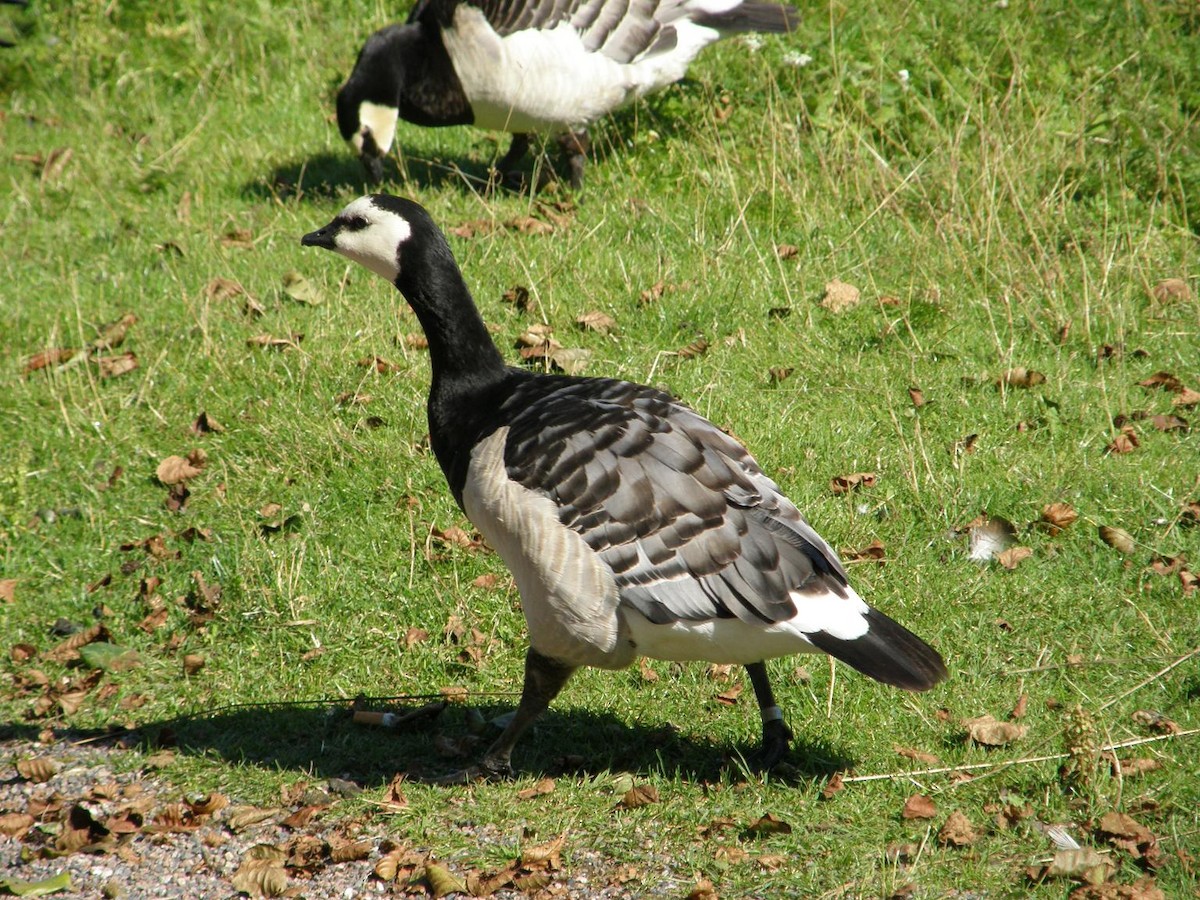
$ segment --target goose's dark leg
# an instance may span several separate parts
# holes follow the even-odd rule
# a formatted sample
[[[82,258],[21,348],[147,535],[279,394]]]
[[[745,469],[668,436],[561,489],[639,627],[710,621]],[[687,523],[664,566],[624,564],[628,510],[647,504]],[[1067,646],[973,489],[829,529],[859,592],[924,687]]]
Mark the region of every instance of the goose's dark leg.
[[[583,177],[587,154],[590,150],[590,137],[586,129],[574,133],[570,132],[559,135],[558,141],[567,160],[570,174],[570,185],[573,190],[581,190],[583,183]]]
[[[564,666],[542,655],[531,648],[527,651],[522,695],[516,713],[505,729],[483,756],[475,776],[490,779],[511,778],[512,770],[510,761],[513,748],[522,735],[546,709],[568,680],[575,667]]]
[[[526,133],[513,133],[510,148],[497,164],[495,168],[500,185],[509,186],[514,174],[514,169],[527,153],[530,143],[530,135]]]
[[[782,760],[787,753],[793,734],[784,722],[782,710],[776,705],[766,668],[765,663],[760,661],[745,666],[754,689],[762,720],[763,734],[762,745],[755,763],[758,768],[765,771],[772,768]]]

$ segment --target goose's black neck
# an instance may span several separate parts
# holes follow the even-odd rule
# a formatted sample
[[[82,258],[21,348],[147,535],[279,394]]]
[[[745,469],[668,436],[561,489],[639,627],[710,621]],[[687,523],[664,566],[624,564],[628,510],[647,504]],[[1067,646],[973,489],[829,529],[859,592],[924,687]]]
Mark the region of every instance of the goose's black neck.
[[[491,426],[496,411],[510,387],[511,370],[507,368],[482,319],[444,238],[435,230],[425,240],[413,242],[402,251],[401,273],[395,283],[417,316],[429,341],[432,381],[427,407],[432,448],[459,502],[470,450]]]

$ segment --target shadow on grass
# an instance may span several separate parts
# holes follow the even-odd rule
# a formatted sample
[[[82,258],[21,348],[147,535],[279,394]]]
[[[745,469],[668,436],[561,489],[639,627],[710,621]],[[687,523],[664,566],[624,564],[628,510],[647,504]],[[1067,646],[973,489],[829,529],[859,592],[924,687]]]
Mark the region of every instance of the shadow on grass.
[[[224,708],[142,725],[133,730],[75,729],[56,732],[60,740],[149,751],[169,747],[177,752],[226,760],[230,763],[306,773],[310,777],[347,779],[369,788],[385,785],[398,772],[427,776],[441,775],[474,763],[499,731],[490,724],[476,737],[468,726],[465,707],[451,705],[439,716],[422,719],[404,730],[358,725],[348,704],[335,706],[291,705],[250,705]],[[520,776],[593,775],[616,771],[700,781],[719,781],[725,774],[736,773],[757,747],[724,745],[665,725],[654,728],[628,724],[610,714],[573,709],[547,712],[517,746],[512,763]],[[797,740],[786,760],[786,769],[775,774],[797,782],[824,778],[854,763],[825,742]],[[0,740],[35,740],[43,725],[0,722]],[[485,722],[512,709],[512,705],[477,708]],[[461,758],[447,755],[449,749],[462,750]]]

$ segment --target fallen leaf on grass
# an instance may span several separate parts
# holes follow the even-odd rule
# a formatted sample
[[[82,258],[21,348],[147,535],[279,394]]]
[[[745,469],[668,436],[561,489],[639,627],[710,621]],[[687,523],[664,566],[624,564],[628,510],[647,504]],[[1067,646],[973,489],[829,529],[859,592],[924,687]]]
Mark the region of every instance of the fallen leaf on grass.
[[[1053,536],[1057,534],[1068,527],[1078,519],[1078,514],[1071,505],[1063,502],[1054,502],[1043,507],[1040,522]]]
[[[902,818],[906,820],[934,818],[937,814],[937,807],[932,799],[924,795],[914,794],[906,800],[901,814]]]
[[[944,846],[950,846],[959,848],[971,845],[977,840],[978,835],[969,819],[960,811],[953,811],[938,833],[938,842]]]
[[[1032,548],[1023,546],[1015,546],[1002,551],[996,555],[997,562],[1004,568],[1008,570],[1014,570],[1024,560],[1032,557],[1033,553]]]
[[[431,896],[435,898],[441,898],[453,893],[467,893],[466,883],[454,875],[446,868],[435,863],[426,863],[424,876],[429,886]]]
[[[169,486],[185,482],[199,475],[207,464],[207,453],[199,448],[191,450],[186,457],[174,455],[165,458],[158,466],[156,470],[156,476],[163,485]]]
[[[686,896],[685,900],[719,900],[713,883],[707,879],[700,878],[695,884]]]
[[[205,411],[201,411],[193,422],[189,427],[189,433],[196,434],[221,433],[225,431],[225,427],[216,420]]]
[[[296,349],[305,335],[293,332],[289,337],[278,337],[265,333],[248,338],[246,342],[249,347],[258,347],[280,351]]]
[[[877,474],[872,472],[861,472],[852,474],[835,476],[830,482],[830,491],[835,494],[843,494],[859,488],[869,488],[875,486],[877,479]]]
[[[776,246],[777,257],[781,260],[786,260],[791,259],[799,255],[799,247],[789,244],[780,244]]]
[[[709,342],[703,337],[699,337],[677,351],[676,355],[681,358],[686,359],[694,358],[704,355],[709,349]]]
[[[218,276],[211,279],[205,286],[202,294],[208,299],[215,302],[221,302],[248,294],[241,283],[235,280]]]
[[[749,836],[760,837],[775,834],[789,834],[793,833],[793,827],[787,822],[770,813],[768,813],[749,824],[745,831]]]
[[[591,331],[606,335],[613,331],[617,325],[616,320],[607,314],[597,310],[593,310],[580,314],[575,321],[577,326],[584,330]]]
[[[886,549],[884,544],[876,538],[868,546],[855,550],[846,551],[841,554],[843,562],[858,562],[873,561],[882,564],[886,562]]]
[[[1153,286],[1150,292],[1153,299],[1161,303],[1180,302],[1189,301],[1192,297],[1192,292],[1188,283],[1185,279],[1177,277],[1171,277],[1162,280]]]
[[[926,765],[938,765],[942,762],[939,757],[931,753],[917,749],[900,746],[894,746],[893,748],[896,753],[904,757]]]
[[[130,351],[116,356],[99,356],[94,359],[98,367],[100,376],[104,378],[114,378],[128,373],[137,369],[139,365],[136,355]]]
[[[1008,370],[1002,374],[998,380],[999,385],[1016,388],[1030,388],[1046,382],[1046,377],[1042,373],[1019,366]]]
[[[1072,891],[1067,900],[1167,900],[1166,894],[1157,886],[1154,877],[1146,876],[1131,884],[1123,884],[1107,881],[1097,884],[1086,884]]]
[[[835,313],[843,312],[858,305],[861,300],[861,291],[856,287],[836,278],[826,284],[824,294],[820,302],[821,306]]]
[[[1106,452],[1114,455],[1129,453],[1136,449],[1141,444],[1135,428],[1130,425],[1124,425],[1120,432],[1105,448]]]
[[[72,359],[83,351],[73,348],[52,348],[27,356],[22,362],[22,373],[27,374],[50,366],[59,365]]]
[[[649,784],[632,786],[623,796],[617,805],[617,809],[631,810],[660,802],[660,796],[657,788]]]
[[[15,602],[15,595],[16,587],[18,583],[17,579],[7,578],[9,579],[0,579],[0,603],[10,604]]]
[[[317,305],[321,303],[323,298],[318,288],[298,272],[292,270],[285,273],[282,277],[282,281],[284,293],[293,300],[304,305]]]
[[[251,229],[243,228],[229,228],[217,239],[222,246],[229,248],[242,249],[253,249],[254,245]]]
[[[555,789],[555,782],[553,778],[546,777],[541,779],[532,786],[517,792],[517,800],[529,800],[552,793]]]
[[[448,546],[455,546],[472,551],[477,551],[484,547],[484,543],[481,537],[469,535],[461,528],[457,526],[451,526],[443,530],[431,525],[430,533],[434,539]]]
[[[962,724],[966,728],[969,738],[976,743],[985,746],[1003,746],[1024,738],[1028,731],[1028,726],[1009,722],[1000,722],[989,714],[982,716],[964,720]]]
[[[1102,541],[1119,552],[1126,555],[1133,553],[1136,545],[1132,536],[1122,528],[1104,525],[1098,527],[1098,532]]]
[[[913,406],[918,409],[924,406],[926,402],[923,391],[916,387],[911,387],[907,389]]]

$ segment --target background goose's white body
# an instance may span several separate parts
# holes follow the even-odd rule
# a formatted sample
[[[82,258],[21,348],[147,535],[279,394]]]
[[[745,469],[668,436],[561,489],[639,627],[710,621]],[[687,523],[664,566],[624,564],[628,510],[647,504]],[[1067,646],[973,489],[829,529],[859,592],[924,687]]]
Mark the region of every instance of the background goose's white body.
[[[720,37],[720,32],[680,18],[674,25],[678,39],[671,49],[622,61],[587,48],[579,31],[564,19],[551,29],[528,29],[502,36],[493,29],[480,9],[463,3],[455,10],[453,27],[442,31],[442,39],[479,127],[510,132],[555,133],[578,130],[634,100],[680,80],[699,51]]]

